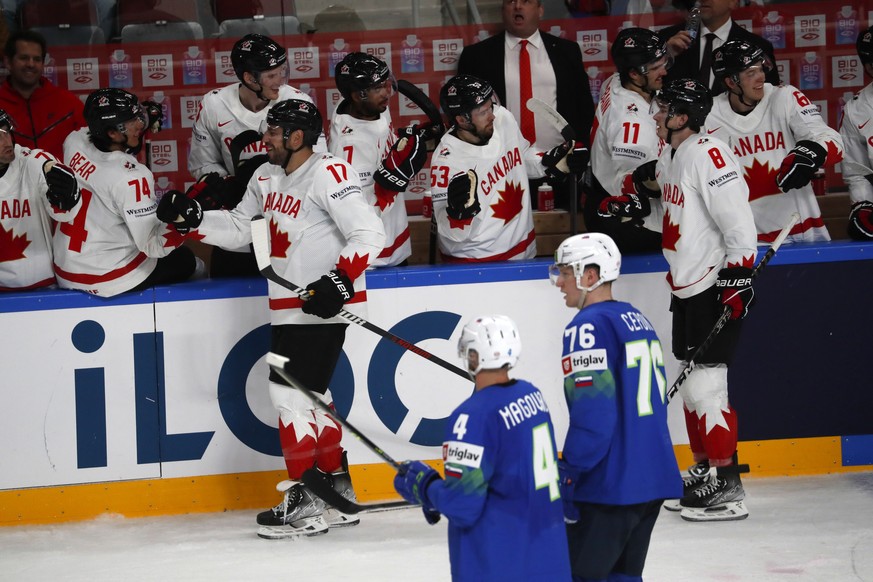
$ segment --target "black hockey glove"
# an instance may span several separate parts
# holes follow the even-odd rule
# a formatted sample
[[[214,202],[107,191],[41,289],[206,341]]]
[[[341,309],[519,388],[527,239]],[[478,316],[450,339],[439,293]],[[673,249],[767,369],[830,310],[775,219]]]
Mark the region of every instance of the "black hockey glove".
[[[589,164],[590,158],[590,153],[587,147],[581,142],[575,141],[573,145],[573,149],[569,152],[566,158],[567,165],[570,173],[578,175],[585,173]]]
[[[73,171],[69,167],[50,159],[43,164],[43,170],[48,187],[46,194],[47,199],[52,206],[62,211],[68,211],[75,207],[80,200],[81,194]]]
[[[146,114],[146,127],[152,134],[161,131],[163,122],[163,110],[160,104],[149,100],[140,102]]]
[[[800,188],[808,184],[817,170],[823,165],[827,156],[827,150],[817,143],[809,140],[800,140],[788,154],[782,162],[776,178],[777,184],[784,193],[792,189]]]
[[[354,296],[355,292],[351,281],[343,271],[338,269],[329,272],[316,281],[309,284],[306,288],[310,296],[303,304],[302,309],[304,313],[317,316],[324,319],[334,318],[342,309],[344,304],[351,300]]]
[[[244,159],[237,162],[234,173],[237,180],[241,185],[243,193],[256,170],[262,165],[268,161],[268,156],[265,154],[260,154],[250,158]]]
[[[648,197],[635,194],[627,194],[620,196],[606,197],[599,203],[597,214],[601,217],[607,218],[612,216],[626,218],[644,218],[649,215],[651,209],[650,202]]]
[[[754,290],[752,286],[752,268],[738,266],[720,269],[716,285],[720,291],[720,300],[723,305],[731,309],[731,320],[742,319],[748,314],[749,309],[754,301]]]
[[[440,521],[440,514],[427,495],[427,489],[433,482],[440,479],[439,473],[420,461],[407,461],[402,464],[394,480],[395,490],[408,502],[421,505],[426,521],[432,525]]]
[[[651,198],[659,198],[661,194],[660,189],[656,180],[655,169],[658,160],[652,160],[637,167],[632,174],[632,182],[636,193],[647,196]]]
[[[158,204],[156,212],[157,218],[163,222],[170,224],[181,234],[186,234],[200,225],[203,215],[202,209],[198,202],[188,197],[178,190],[169,190],[163,196]]]
[[[427,151],[424,143],[416,131],[408,135],[404,135],[393,144],[390,150],[378,167],[374,175],[374,181],[383,188],[397,192],[405,191],[411,179],[422,169],[427,155]]]
[[[482,210],[477,196],[478,184],[478,178],[475,170],[468,170],[467,172],[458,174],[451,179],[448,186],[447,195],[447,213],[450,218],[458,220],[470,219],[474,217]]]
[[[215,172],[211,172],[200,177],[200,179],[188,189],[185,193],[187,197],[197,201],[204,211],[214,210],[223,208],[227,197],[226,193],[227,185],[227,177],[220,176]]]
[[[847,230],[849,237],[858,241],[868,241],[873,239],[873,203],[866,201],[862,201],[854,203],[851,208]]]

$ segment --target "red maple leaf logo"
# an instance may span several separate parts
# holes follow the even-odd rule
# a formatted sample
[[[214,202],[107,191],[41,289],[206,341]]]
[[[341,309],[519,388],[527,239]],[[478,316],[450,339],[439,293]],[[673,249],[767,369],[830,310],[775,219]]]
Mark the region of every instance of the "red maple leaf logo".
[[[498,191],[500,198],[497,202],[492,205],[492,210],[495,218],[503,220],[505,225],[521,213],[522,205],[522,197],[525,193],[521,185],[511,181],[507,181],[505,189]]]
[[[269,224],[270,233],[271,249],[270,256],[278,258],[287,258],[289,249],[291,245],[288,234],[279,230],[277,222],[272,219]]]
[[[25,258],[24,250],[30,245],[30,241],[28,241],[25,234],[18,236],[14,235],[11,229],[7,231],[1,224],[0,226],[0,262],[12,261]]]
[[[164,248],[176,248],[182,245],[185,240],[203,240],[205,237],[195,230],[183,235],[176,230],[176,228],[171,226],[162,236],[165,240],[164,245],[163,243]]]
[[[394,202],[398,192],[382,187],[376,183],[375,190],[376,200],[375,205],[380,209],[378,210],[383,211]]]
[[[369,253],[362,256],[356,254],[350,259],[341,255],[336,265],[336,267],[341,270],[344,271],[351,281],[355,281],[366,269],[369,265]]]
[[[837,145],[834,141],[827,141],[827,148],[826,165],[831,166],[839,162],[843,159],[843,154],[841,149]]]
[[[741,263],[731,262],[727,262],[727,268],[738,267],[740,266],[750,268],[754,268],[755,258],[755,254],[750,254],[752,255],[742,257]]]
[[[676,244],[681,236],[678,223],[673,225],[669,211],[668,209],[664,215],[662,225],[662,248],[669,250],[676,251]]]
[[[781,194],[781,191],[778,186],[776,180],[778,171],[774,168],[771,168],[769,162],[762,164],[756,159],[753,158],[751,167],[744,167],[744,177],[747,183],[749,190],[749,201],[769,196]]]
[[[474,218],[460,219],[455,219],[449,216],[447,216],[450,228],[456,229],[455,228],[463,230],[467,226],[471,224]]]

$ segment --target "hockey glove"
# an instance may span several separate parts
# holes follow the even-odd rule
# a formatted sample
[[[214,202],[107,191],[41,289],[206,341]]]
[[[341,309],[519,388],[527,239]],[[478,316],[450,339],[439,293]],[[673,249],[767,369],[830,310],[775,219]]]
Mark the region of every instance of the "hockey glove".
[[[223,208],[226,197],[225,193],[227,177],[221,177],[216,172],[211,172],[200,177],[200,179],[188,189],[185,193],[187,197],[197,201],[204,211],[214,210]]]
[[[200,225],[203,217],[203,212],[199,203],[177,190],[169,190],[162,197],[156,209],[156,217],[163,222],[173,225],[180,234],[186,234]]]
[[[782,162],[776,178],[777,184],[784,193],[793,189],[800,188],[808,184],[817,170],[823,165],[827,156],[827,152],[824,147],[810,140],[800,140],[788,154]]]
[[[235,177],[240,184],[243,192],[256,170],[268,160],[267,154],[261,154],[253,157],[238,161],[234,171]]]
[[[598,207],[598,216],[605,218],[611,217],[636,218],[644,218],[650,214],[651,206],[648,197],[635,194],[626,194],[621,196],[606,197],[600,203]]]
[[[46,196],[51,206],[62,211],[68,211],[75,207],[80,199],[81,195],[75,176],[70,168],[53,160],[48,160],[43,165],[43,170],[48,186]]]
[[[163,122],[163,110],[160,104],[149,100],[141,102],[142,107],[146,114],[146,127],[152,134],[161,131]]]
[[[852,205],[849,217],[849,222],[847,228],[848,235],[854,240],[861,241],[868,241],[873,239],[873,203],[866,201],[861,201]]]
[[[407,501],[414,504],[421,504],[426,521],[432,525],[438,522],[440,518],[440,513],[433,505],[427,495],[427,490],[431,483],[441,478],[438,472],[420,461],[408,461],[403,463],[394,480],[395,490]]]
[[[390,150],[378,167],[374,175],[374,182],[383,188],[397,192],[405,191],[410,181],[423,167],[427,154],[426,148],[418,133],[414,132],[408,135],[404,135],[393,144]]]
[[[651,198],[659,198],[661,194],[659,186],[656,180],[655,169],[658,160],[652,160],[637,167],[632,174],[632,182],[634,186],[635,192],[641,195],[645,195]]]
[[[720,292],[720,300],[723,305],[730,308],[731,312],[730,318],[733,320],[742,319],[746,316],[754,300],[754,290],[752,286],[752,268],[738,266],[720,269],[716,285]]]
[[[564,521],[568,524],[575,524],[580,518],[579,510],[573,498],[577,478],[575,471],[571,471],[569,465],[563,460],[558,460],[559,482],[559,487],[563,505]]]
[[[317,316],[323,319],[329,319],[335,317],[342,309],[344,304],[351,300],[354,296],[355,292],[351,281],[342,270],[337,269],[329,272],[316,281],[309,284],[306,288],[310,296],[303,304],[302,309],[304,313]]]
[[[458,220],[469,219],[473,218],[482,210],[477,196],[478,184],[478,178],[475,170],[468,170],[467,172],[456,175],[449,182],[447,193],[447,213],[450,218]]]

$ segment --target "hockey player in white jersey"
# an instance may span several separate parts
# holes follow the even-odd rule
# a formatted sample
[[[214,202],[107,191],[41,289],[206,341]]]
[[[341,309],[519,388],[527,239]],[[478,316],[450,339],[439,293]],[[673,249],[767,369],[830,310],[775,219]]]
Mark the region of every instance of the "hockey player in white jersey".
[[[431,180],[434,216],[438,227],[438,242],[443,262],[477,262],[530,259],[536,255],[536,243],[527,178],[540,178],[547,174],[560,175],[583,169],[588,160],[588,150],[574,151],[572,142],[566,142],[544,154],[532,148],[522,135],[517,122],[508,110],[496,103],[493,90],[487,82],[470,75],[456,75],[441,88],[440,103],[452,126],[438,144],[431,161]]]
[[[388,104],[394,91],[394,80],[387,64],[377,57],[360,52],[351,52],[335,66],[335,83],[343,98],[337,106],[331,123],[329,149],[336,156],[344,159],[358,171],[366,201],[375,207],[382,220],[386,235],[386,246],[370,265],[374,267],[405,265],[412,252],[408,219],[403,193],[411,180],[424,165],[427,154],[424,143],[415,132],[405,133],[399,141],[394,136]]]
[[[52,220],[67,223],[74,219],[81,205],[81,195],[77,181],[71,170],[57,161],[51,154],[40,149],[25,148],[15,143],[14,132],[15,124],[6,111],[0,109],[0,291],[21,291],[55,286],[52,255]]]
[[[840,129],[844,145],[844,162],[842,166],[843,177],[848,187],[852,204],[849,217],[848,234],[853,240],[866,241],[873,240],[873,168],[873,124],[869,123],[873,116],[873,82],[864,87],[845,107]],[[867,76],[873,77],[873,26],[859,33],[856,43],[857,53]]]
[[[658,160],[656,170],[662,193],[663,211],[663,252],[669,266],[667,280],[672,290],[672,346],[676,360],[687,361],[707,336],[725,307],[731,308],[731,317],[706,352],[695,360],[696,365],[680,388],[690,444],[696,464],[686,485],[681,504],[683,518],[694,521],[743,519],[748,514],[743,504],[744,492],[736,459],[737,439],[737,417],[728,400],[728,369],[739,337],[741,325],[754,297],[751,275],[756,256],[756,230],[741,165],[727,144],[700,131],[713,103],[708,89],[697,80],[681,79],[669,83],[657,96],[658,112],[655,116],[658,134],[668,146]]]
[[[271,318],[271,351],[289,357],[292,375],[331,403],[329,384],[342,349],[347,323],[335,317],[344,306],[352,313],[364,309],[366,296],[364,271],[384,247],[384,230],[374,208],[365,202],[357,174],[347,162],[328,153],[313,153],[313,147],[322,132],[322,116],[311,102],[292,99],[276,103],[267,114],[262,139],[269,161],[256,170],[240,203],[232,210],[201,211],[197,201],[178,193],[163,198],[157,212],[163,221],[196,231],[206,243],[236,248],[251,242],[250,218],[262,214],[270,221],[272,266],[281,277],[298,284],[308,283],[309,299],[305,301],[287,289],[270,281],[268,290]],[[274,508],[258,514],[259,536],[274,539],[325,533],[329,526],[354,525],[358,520],[327,507],[300,482],[303,472],[315,466],[331,475],[335,488],[352,500],[354,495],[341,444],[341,427],[303,395],[287,386],[279,376],[271,371],[269,389],[271,399],[279,414],[279,437],[289,479],[278,484],[284,500]]]
[[[57,281],[62,288],[75,289],[105,297],[162,284],[187,280],[194,272],[198,261],[190,249],[182,246],[184,236],[163,224],[155,215],[157,203],[153,173],[135,157],[142,147],[146,128],[151,130],[159,128],[160,118],[148,117],[135,95],[120,89],[111,88],[94,90],[85,101],[84,113],[88,126],[70,134],[64,144],[65,161],[84,185],[81,189],[81,206],[74,221],[63,225],[53,234],[53,249]],[[148,108],[158,114],[159,108]]]
[[[610,236],[623,253],[646,252],[659,252],[661,248],[660,227],[646,228],[643,221],[650,215],[650,205],[659,203],[660,191],[646,186],[654,179],[654,167],[664,144],[658,137],[650,110],[653,96],[661,87],[672,61],[668,56],[666,42],[649,29],[628,28],[620,31],[612,45],[611,56],[618,72],[606,80],[595,115],[591,141],[591,168],[593,178],[587,186],[584,208],[585,223],[589,231],[605,233]]]
[[[259,34],[248,34],[235,43],[231,52],[231,63],[240,82],[211,91],[203,97],[194,123],[188,165],[191,174],[198,182],[188,195],[195,197],[205,210],[220,208],[232,209],[240,200],[255,169],[266,160],[266,149],[257,132],[270,107],[278,101],[292,99],[312,101],[308,95],[288,85],[287,54],[286,49],[270,38]],[[209,274],[214,277],[247,276],[258,276],[257,266],[250,248],[246,247],[232,249],[213,248]],[[325,143],[321,140],[320,151],[326,151]]]
[[[715,98],[713,108],[706,121],[706,133],[726,142],[741,163],[744,177],[749,187],[749,199],[755,219],[759,243],[772,242],[793,213],[798,212],[801,218],[791,231],[787,240],[797,242],[830,241],[811,182],[818,169],[832,166],[842,159],[843,142],[839,134],[825,123],[817,107],[800,90],[790,85],[774,86],[764,81],[771,64],[762,49],[744,41],[733,40],[725,43],[713,52],[713,71],[715,76],[724,80],[727,91]]]

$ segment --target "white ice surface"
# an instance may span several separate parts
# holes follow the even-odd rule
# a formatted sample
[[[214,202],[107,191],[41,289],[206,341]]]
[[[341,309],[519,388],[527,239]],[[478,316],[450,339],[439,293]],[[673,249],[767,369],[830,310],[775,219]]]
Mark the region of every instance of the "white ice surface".
[[[362,515],[360,526],[334,530],[323,536],[294,541],[268,541],[255,537],[255,512],[246,511],[139,519],[106,516],[91,521],[50,526],[19,526],[0,528],[0,580],[17,582],[40,581],[255,581],[288,580],[296,582],[449,581],[445,520],[428,527],[417,508]],[[750,518],[739,522],[693,524],[682,520],[677,513],[662,511],[654,532],[644,578],[647,582],[718,581],[793,581],[812,582],[873,581],[873,472],[810,477],[744,479]]]

